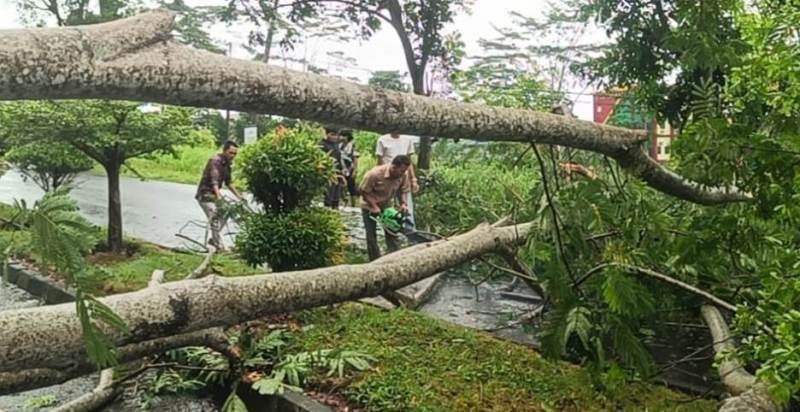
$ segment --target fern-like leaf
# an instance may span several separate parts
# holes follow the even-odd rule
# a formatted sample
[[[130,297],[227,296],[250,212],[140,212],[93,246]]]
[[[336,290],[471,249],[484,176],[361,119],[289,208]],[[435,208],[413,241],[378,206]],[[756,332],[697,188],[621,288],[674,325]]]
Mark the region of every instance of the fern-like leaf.
[[[654,370],[654,366],[653,359],[641,340],[624,320],[614,316],[609,317],[611,339],[613,344],[613,349],[622,363],[627,367],[638,371],[645,376],[650,376]]]
[[[634,318],[643,316],[652,313],[655,307],[655,302],[650,292],[635,280],[626,275],[615,270],[608,270],[607,274],[603,287],[603,295],[606,302],[614,313]]]

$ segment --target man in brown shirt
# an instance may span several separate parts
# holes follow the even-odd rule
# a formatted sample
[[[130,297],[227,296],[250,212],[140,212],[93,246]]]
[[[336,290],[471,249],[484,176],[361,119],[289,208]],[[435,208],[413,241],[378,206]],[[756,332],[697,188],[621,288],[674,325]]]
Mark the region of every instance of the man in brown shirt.
[[[391,164],[380,165],[375,167],[364,176],[360,188],[362,199],[361,205],[367,241],[369,260],[374,260],[380,257],[380,250],[377,243],[377,226],[372,217],[380,214],[385,209],[391,206],[393,200],[399,196],[399,209],[403,212],[407,212],[407,197],[410,190],[410,184],[406,173],[410,165],[410,158],[405,155],[400,155],[393,158]],[[385,232],[387,248],[389,252],[397,250],[399,246],[395,235]]]
[[[227,141],[223,146],[223,151],[210,158],[207,163],[197,189],[195,197],[208,218],[211,231],[211,239],[207,242],[216,248],[222,248],[220,230],[225,223],[218,208],[218,204],[223,198],[221,190],[223,185],[227,186],[237,199],[241,202],[242,196],[232,184],[231,164],[238,152],[238,145],[232,141]]]

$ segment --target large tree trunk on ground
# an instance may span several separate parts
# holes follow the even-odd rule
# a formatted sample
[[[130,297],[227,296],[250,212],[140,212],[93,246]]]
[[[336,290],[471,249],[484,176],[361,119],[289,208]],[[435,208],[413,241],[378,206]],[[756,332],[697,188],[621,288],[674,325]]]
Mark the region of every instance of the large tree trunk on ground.
[[[640,147],[647,137],[635,131],[601,125],[546,113],[461,103],[372,88],[308,73],[302,73],[249,61],[234,59],[183,46],[171,40],[172,15],[163,9],[127,19],[99,25],[49,29],[0,30],[0,99],[111,98],[264,113],[342,125],[379,132],[397,132],[428,136],[561,145],[591,151],[609,156],[655,189],[692,202],[710,204],[747,200],[750,196],[731,189],[706,187],[678,176],[651,159]]]
[[[368,297],[400,288],[486,253],[494,253],[506,247],[522,244],[531,230],[530,223],[518,226],[498,228],[482,225],[467,233],[419,250],[405,258],[361,265],[347,265],[303,271],[234,278],[209,277],[204,279],[174,282],[136,292],[107,297],[102,300],[125,320],[132,332],[130,336],[124,336],[117,331],[107,330],[109,336],[118,346],[225,325],[233,325],[270,314],[287,312]],[[59,305],[0,312],[0,372],[15,372],[38,368],[65,370],[86,362],[81,331],[74,304]]]
[[[123,248],[123,230],[122,211],[120,185],[120,174],[121,164],[110,163],[103,165],[105,169],[107,177],[108,201],[108,210],[107,245],[110,251],[117,253],[121,252]]]

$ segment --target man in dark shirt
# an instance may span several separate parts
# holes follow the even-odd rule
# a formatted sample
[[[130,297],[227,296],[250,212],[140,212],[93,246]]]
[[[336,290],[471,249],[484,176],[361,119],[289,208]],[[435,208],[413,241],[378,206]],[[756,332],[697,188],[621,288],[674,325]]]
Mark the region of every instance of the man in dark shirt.
[[[238,152],[238,145],[232,141],[226,141],[221,153],[215,155],[208,160],[199,184],[195,197],[208,218],[211,231],[211,239],[207,242],[215,248],[222,248],[220,231],[225,222],[219,210],[219,203],[223,198],[221,190],[224,184],[240,202],[243,198],[232,183],[231,165]]]
[[[339,199],[341,191],[341,182],[343,178],[341,159],[341,153],[339,143],[339,135],[337,130],[329,128],[325,128],[325,138],[320,141],[320,148],[329,155],[333,159],[336,177],[336,179],[328,185],[323,205],[337,210],[339,206]]]

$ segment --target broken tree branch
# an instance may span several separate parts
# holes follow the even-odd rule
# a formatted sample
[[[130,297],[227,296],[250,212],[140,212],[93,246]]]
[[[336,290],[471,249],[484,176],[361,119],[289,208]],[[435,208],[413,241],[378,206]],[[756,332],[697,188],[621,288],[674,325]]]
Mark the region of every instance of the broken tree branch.
[[[206,346],[226,356],[229,360],[239,358],[228,345],[226,336],[221,328],[210,328],[205,330],[161,338],[124,346],[118,349],[120,363],[134,361],[149,356],[159,354],[172,349],[189,346]],[[76,358],[76,363],[61,369],[41,368],[4,372],[0,372],[0,395],[18,392],[62,383],[70,379],[88,374],[97,369],[84,357]]]
[[[147,12],[130,18],[95,25],[64,28],[33,28],[0,31],[0,100],[91,98],[130,100],[271,114],[335,124],[379,132],[397,131],[417,135],[559,145],[600,153],[616,160],[620,165],[655,189],[682,199],[706,205],[749,200],[751,196],[736,189],[707,187],[676,174],[649,157],[641,147],[647,136],[641,132],[602,125],[547,113],[463,103],[372,88],[344,81],[214,54],[182,45],[172,39],[173,14],[163,9]]]
[[[719,374],[726,389],[734,396],[725,400],[719,410],[721,412],[738,412],[742,411],[755,412],[778,412],[782,408],[770,396],[766,385],[758,380],[741,366],[737,359],[730,357],[723,360],[719,365]],[[701,314],[708,327],[711,334],[715,353],[719,355],[729,355],[735,348],[727,323],[717,308],[710,305],[702,305]]]
[[[211,245],[208,245],[208,251],[205,256],[205,257],[199,266],[193,270],[190,274],[185,277],[185,279],[196,279],[201,278],[206,275],[209,268],[211,262],[217,251],[217,248]]]
[[[113,379],[114,374],[113,369],[108,368],[101,372],[98,384],[92,391],[72,400],[67,403],[52,410],[54,412],[90,412],[98,409],[112,400],[120,393],[120,388],[114,384]]]
[[[729,354],[736,349],[727,324],[717,308],[710,305],[703,305],[701,308],[701,314],[711,333],[713,342],[714,351],[718,354]],[[730,358],[721,362],[719,366],[719,373],[726,388],[732,395],[739,395],[750,389],[756,383],[756,378],[744,369],[736,359]]]
[[[404,259],[390,260],[381,264],[345,265],[311,270],[232,278],[210,276],[203,279],[172,282],[135,292],[106,297],[100,299],[127,323],[131,331],[128,336],[110,328],[103,330],[114,343],[136,349],[139,353],[133,359],[142,357],[142,353],[164,352],[165,348],[152,349],[139,342],[154,341],[166,346],[171,340],[163,336],[183,334],[218,326],[237,324],[271,314],[288,312],[373,296],[408,285],[469,260],[524,240],[533,225],[525,224],[513,227],[493,228],[488,225],[482,225],[469,232],[420,250]],[[56,370],[60,372],[91,368],[85,354],[80,326],[73,303],[0,312],[0,372],[14,372],[35,368]],[[9,385],[4,383],[0,373],[0,391],[7,393]],[[123,362],[131,357],[123,347],[120,351]]]
[[[616,265],[631,271],[651,277],[665,282],[701,297],[706,300],[732,312],[736,311],[735,305],[727,302],[707,292],[676,279],[649,269],[630,265],[620,264]]]
[[[588,271],[577,281],[578,287],[593,275],[600,272],[609,267],[619,267],[629,272],[641,274],[670,284],[696,295],[706,300],[732,312],[736,312],[736,306],[709,293],[679,280],[671,277],[646,268],[620,263],[611,262],[598,265]]]

